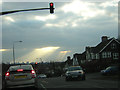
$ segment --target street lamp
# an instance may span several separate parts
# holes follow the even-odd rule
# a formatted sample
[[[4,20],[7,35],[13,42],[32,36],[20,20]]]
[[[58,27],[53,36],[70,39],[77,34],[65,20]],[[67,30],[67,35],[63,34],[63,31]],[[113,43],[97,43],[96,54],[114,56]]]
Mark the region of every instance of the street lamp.
[[[23,42],[21,41],[14,41],[13,44],[13,61],[15,65],[15,53],[14,48],[14,44],[18,42]]]

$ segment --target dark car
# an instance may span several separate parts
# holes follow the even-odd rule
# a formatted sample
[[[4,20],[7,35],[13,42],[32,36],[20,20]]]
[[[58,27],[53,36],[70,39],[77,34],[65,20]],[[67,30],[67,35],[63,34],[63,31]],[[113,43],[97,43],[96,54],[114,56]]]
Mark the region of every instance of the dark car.
[[[118,75],[116,74],[120,73],[119,68],[119,66],[108,66],[110,67],[105,68],[107,69],[101,70],[101,74],[104,75]]]
[[[81,66],[70,66],[67,70],[65,74],[65,78],[67,82],[68,81],[72,79],[85,80],[85,73]]]

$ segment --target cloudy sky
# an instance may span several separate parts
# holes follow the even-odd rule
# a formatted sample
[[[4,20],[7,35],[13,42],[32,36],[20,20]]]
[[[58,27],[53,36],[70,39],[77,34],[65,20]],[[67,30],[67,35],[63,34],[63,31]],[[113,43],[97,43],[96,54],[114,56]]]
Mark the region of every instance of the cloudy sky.
[[[13,45],[14,42],[15,54],[16,62],[25,62],[30,61],[28,62],[45,61],[65,61],[67,57],[67,56],[71,56],[72,59],[74,53],[81,53],[85,51],[85,47],[88,46],[95,46],[99,43],[101,42],[101,37],[105,35],[111,38],[113,37],[117,38],[118,36],[118,4],[117,0],[112,1],[108,0],[109,1],[102,2],[79,0],[72,0],[74,1],[66,2],[54,2],[55,9],[54,14],[50,14],[50,11],[48,10],[35,11],[21,12],[5,15],[2,16],[2,49],[0,49],[0,52],[2,52],[2,61],[5,62],[12,62],[13,57],[12,53]],[[21,9],[40,8],[49,8],[49,2],[2,2],[1,1],[0,6],[2,6],[2,11],[17,10]],[[19,41],[24,41],[22,42],[17,42]]]

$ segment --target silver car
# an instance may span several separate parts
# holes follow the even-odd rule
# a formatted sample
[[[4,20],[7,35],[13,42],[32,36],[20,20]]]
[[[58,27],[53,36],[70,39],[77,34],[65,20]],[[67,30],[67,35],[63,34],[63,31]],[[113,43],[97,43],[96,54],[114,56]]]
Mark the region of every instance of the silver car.
[[[5,88],[11,88],[26,87],[33,87],[37,88],[36,85],[36,73],[33,68],[32,65],[17,65],[15,66],[10,66],[8,70],[5,75]]]
[[[44,74],[41,74],[37,77],[40,78],[45,78],[48,77]]]
[[[65,78],[67,82],[68,81],[72,79],[85,80],[85,73],[81,66],[70,66],[67,70],[65,74]]]

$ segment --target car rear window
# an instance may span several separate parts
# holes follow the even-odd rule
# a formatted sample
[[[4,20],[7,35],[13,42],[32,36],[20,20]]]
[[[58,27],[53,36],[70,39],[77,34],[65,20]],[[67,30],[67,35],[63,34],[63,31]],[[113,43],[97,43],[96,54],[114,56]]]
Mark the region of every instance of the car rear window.
[[[33,70],[32,66],[30,65],[21,65],[17,66],[11,66],[9,69],[10,72],[13,72],[18,70],[19,69],[23,69],[25,71]]]
[[[82,68],[80,67],[70,67],[69,66],[68,71],[80,70],[82,70]]]
[[[27,70],[19,71],[15,70],[17,71],[10,71],[10,74],[22,73],[20,72],[25,73],[31,73],[31,70]]]

